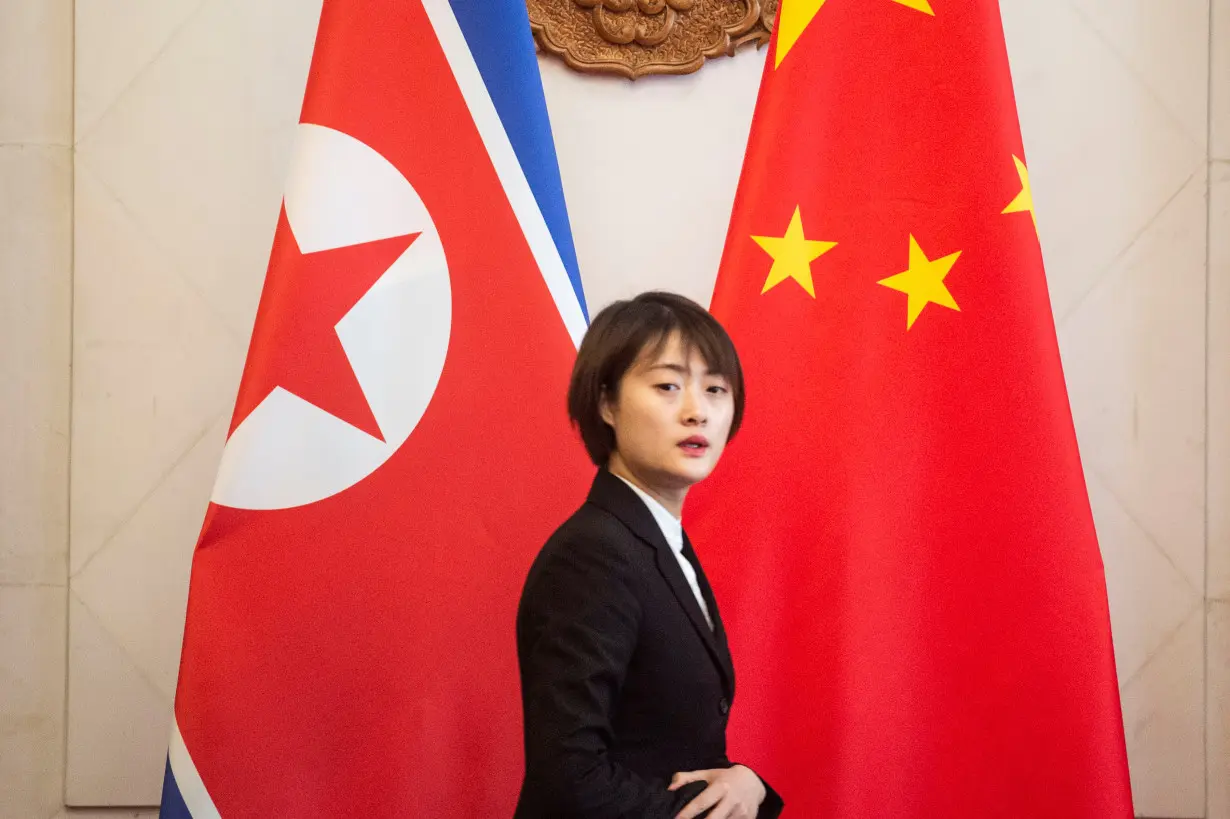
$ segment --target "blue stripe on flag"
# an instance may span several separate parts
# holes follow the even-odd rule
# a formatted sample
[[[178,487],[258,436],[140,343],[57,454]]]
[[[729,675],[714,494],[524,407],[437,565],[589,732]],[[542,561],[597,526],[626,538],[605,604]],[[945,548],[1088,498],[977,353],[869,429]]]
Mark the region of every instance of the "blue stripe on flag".
[[[453,11],[554,241],[586,319],[588,315],[560,177],[545,99],[524,0],[449,0]]]
[[[159,815],[160,819],[193,819],[191,814],[180,792],[168,759],[165,771],[161,806]]]

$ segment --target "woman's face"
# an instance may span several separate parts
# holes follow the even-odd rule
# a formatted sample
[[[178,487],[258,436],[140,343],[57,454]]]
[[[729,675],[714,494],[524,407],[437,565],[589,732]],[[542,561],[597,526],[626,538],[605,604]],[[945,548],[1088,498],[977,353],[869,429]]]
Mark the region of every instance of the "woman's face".
[[[685,357],[679,338],[673,335],[655,357],[651,348],[646,350],[622,378],[616,398],[602,402],[602,418],[614,429],[616,446],[611,465],[613,471],[627,470],[641,483],[658,490],[674,493],[684,490],[708,476],[716,465],[726,444],[733,416],[733,399],[726,377],[708,372],[708,365],[695,348]]]

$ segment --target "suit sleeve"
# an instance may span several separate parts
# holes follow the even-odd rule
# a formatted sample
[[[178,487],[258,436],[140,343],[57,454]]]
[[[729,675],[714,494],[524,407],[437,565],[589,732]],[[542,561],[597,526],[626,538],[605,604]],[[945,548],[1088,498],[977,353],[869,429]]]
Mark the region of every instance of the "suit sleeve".
[[[766,791],[766,795],[760,806],[756,815],[756,819],[778,819],[784,808],[784,802],[780,795],[773,789],[771,785],[761,777],[761,781]]]
[[[530,576],[522,596],[518,645],[525,721],[527,781],[551,803],[552,814],[598,819],[671,819],[704,788],[704,783],[693,783],[671,793],[665,781],[646,779],[611,760],[609,751],[613,738],[611,715],[636,643],[641,611],[632,587],[631,568],[616,545],[590,540],[558,543]]]

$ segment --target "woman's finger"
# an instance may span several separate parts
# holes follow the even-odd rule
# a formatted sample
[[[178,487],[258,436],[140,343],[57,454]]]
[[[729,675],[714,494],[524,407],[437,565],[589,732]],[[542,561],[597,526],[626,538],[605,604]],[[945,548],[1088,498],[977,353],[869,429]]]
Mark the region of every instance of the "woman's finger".
[[[730,819],[735,815],[734,812],[738,806],[738,802],[728,792],[714,807],[704,819]]]
[[[698,771],[679,772],[675,773],[667,790],[673,791],[686,784],[698,781],[710,781],[714,773],[712,770],[696,770]]]
[[[677,814],[676,819],[693,819],[722,800],[724,796],[728,793],[728,789],[719,785],[711,784],[698,795]]]

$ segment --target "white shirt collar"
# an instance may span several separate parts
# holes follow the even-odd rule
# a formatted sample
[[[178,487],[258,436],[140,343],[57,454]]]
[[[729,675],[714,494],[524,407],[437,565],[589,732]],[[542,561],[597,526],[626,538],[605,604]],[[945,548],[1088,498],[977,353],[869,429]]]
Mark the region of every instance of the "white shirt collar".
[[[683,547],[682,523],[657,500],[629,481],[620,476],[616,475],[636,493],[644,502],[658,524],[669,546],[676,555],[680,555]]]

